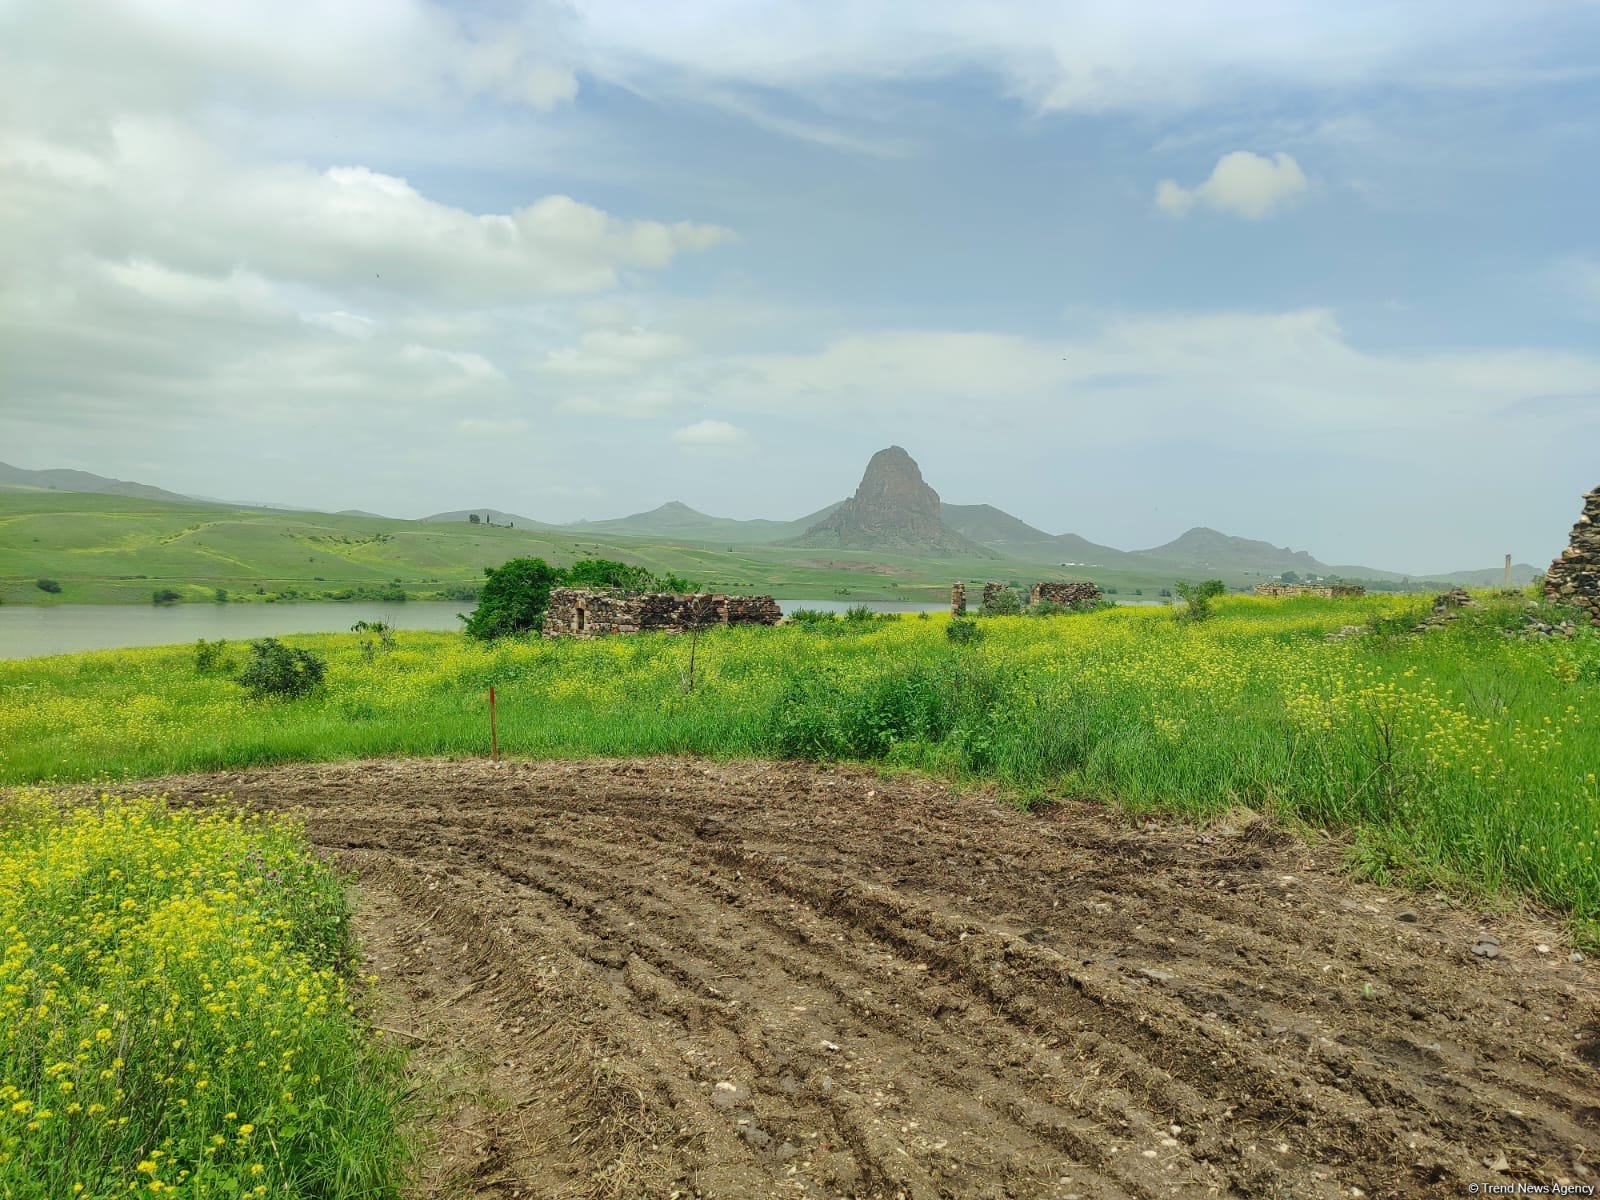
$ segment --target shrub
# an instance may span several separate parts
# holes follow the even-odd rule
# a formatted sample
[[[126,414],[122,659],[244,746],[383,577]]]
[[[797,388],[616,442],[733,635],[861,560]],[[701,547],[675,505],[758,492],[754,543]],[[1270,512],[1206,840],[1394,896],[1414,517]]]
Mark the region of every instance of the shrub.
[[[40,590],[52,594],[56,594],[62,592],[62,586],[57,580],[46,578],[41,578],[36,580],[36,587]]]
[[[1181,581],[1174,585],[1178,596],[1186,602],[1186,606],[1175,614],[1180,620],[1203,621],[1211,615],[1210,601],[1215,598],[1224,594],[1226,585],[1220,580],[1212,579],[1197,584]]]
[[[182,598],[181,593],[173,589],[166,588],[153,591],[152,596],[152,602],[157,605],[167,605],[179,603]]]
[[[965,618],[954,618],[946,625],[946,636],[950,642],[960,645],[975,643],[981,640],[983,631],[976,621]]]
[[[217,603],[227,603],[229,596],[227,589],[219,587],[214,590],[214,601]]]
[[[1045,599],[1034,604],[1027,609],[1027,615],[1042,617],[1061,615],[1075,610],[1057,602]]]
[[[850,607],[844,612],[844,621],[860,623],[870,622],[874,619],[874,615],[870,607],[865,604],[858,604]]]
[[[466,620],[465,631],[470,638],[487,640],[541,630],[551,589],[562,581],[562,573],[541,558],[517,558],[509,561],[498,568],[485,568],[486,581],[477,608]]]
[[[225,639],[219,639],[214,642],[209,642],[202,638],[197,640],[195,654],[196,671],[201,674],[209,674],[227,670],[231,665],[225,657],[227,643]]]
[[[1014,587],[1004,587],[981,605],[980,615],[988,617],[1018,615],[1022,612],[1023,607],[1020,595]]]
[[[289,699],[306,695],[322,683],[326,669],[326,661],[306,650],[286,646],[274,638],[268,637],[251,642],[251,659],[237,677],[239,683],[250,691],[255,698],[279,697]]]
[[[832,624],[835,620],[835,614],[827,611],[800,608],[788,614],[789,623],[809,627],[826,624]]]

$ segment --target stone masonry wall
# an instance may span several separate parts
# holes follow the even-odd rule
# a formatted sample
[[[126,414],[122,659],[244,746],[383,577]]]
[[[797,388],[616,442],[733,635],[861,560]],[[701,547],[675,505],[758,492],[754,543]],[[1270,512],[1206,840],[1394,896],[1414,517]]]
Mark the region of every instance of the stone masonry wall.
[[[965,587],[965,583],[959,581],[953,584],[951,592],[951,605],[950,609],[952,617],[965,617],[967,610]]]
[[[1548,599],[1573,606],[1587,613],[1592,623],[1600,626],[1600,486],[1585,495],[1584,509],[1573,528],[1568,546],[1545,574],[1544,591]]]
[[[1070,608],[1090,608],[1099,605],[1103,598],[1100,590],[1095,584],[1087,582],[1068,582],[1047,581],[1034,584],[1029,595],[1029,606],[1045,601]]]
[[[1364,586],[1346,585],[1266,583],[1255,585],[1254,594],[1258,596],[1279,597],[1313,596],[1326,599],[1363,597],[1366,593]]]
[[[551,593],[542,635],[549,638],[572,637],[583,638],[654,631],[682,633],[698,626],[746,624],[776,625],[783,615],[772,596],[752,597],[702,593],[688,594],[657,593],[633,594],[604,590],[556,588]]]

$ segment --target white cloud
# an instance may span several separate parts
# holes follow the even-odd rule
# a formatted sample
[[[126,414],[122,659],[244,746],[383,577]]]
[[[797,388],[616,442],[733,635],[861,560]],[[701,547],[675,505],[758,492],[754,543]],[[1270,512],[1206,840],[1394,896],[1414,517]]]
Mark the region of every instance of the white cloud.
[[[682,447],[699,450],[729,451],[743,446],[748,440],[748,432],[728,422],[711,419],[706,419],[678,429],[671,436],[671,441]]]
[[[524,433],[530,428],[529,422],[522,418],[513,417],[505,418],[489,418],[475,417],[458,420],[455,427],[459,432],[472,436],[489,437],[500,437]]]
[[[1510,407],[1530,396],[1600,394],[1600,356],[1555,351],[1493,350],[1417,354],[1369,352],[1351,344],[1331,311],[1311,309],[1276,313],[1167,314],[1110,318],[1076,339],[1050,339],[958,331],[913,330],[844,337],[808,354],[738,356],[727,383],[708,392],[724,408],[767,414],[803,410],[822,420],[848,412],[889,432],[982,408],[1000,413],[1043,436],[1060,433],[1080,447],[1124,447],[1173,438],[1207,438],[1224,429],[1239,446],[1327,436],[1389,436],[1397,447],[1488,437]]]
[[[659,367],[665,361],[683,356],[691,347],[686,340],[674,334],[636,329],[624,330],[596,329],[584,334],[576,345],[552,350],[546,355],[542,365],[545,370],[568,376],[635,376]]]
[[[506,213],[477,213],[429,199],[403,179],[354,165],[318,171],[299,164],[241,162],[171,121],[124,118],[113,123],[111,146],[96,157],[66,148],[44,151],[36,139],[0,138],[0,167],[16,174],[12,220],[35,243],[52,240],[59,248],[87,245],[106,258],[139,257],[191,271],[214,273],[241,265],[258,274],[321,286],[451,297],[485,303],[551,294],[594,292],[614,287],[623,269],[660,270],[682,252],[703,250],[730,239],[731,232],[715,225],[620,219],[563,195],[547,196]]]
[[[1254,91],[1265,83],[1330,90],[1382,79],[1493,88],[1504,81],[1483,68],[1512,45],[1519,49],[1522,82],[1561,77],[1563,54],[1585,66],[1573,41],[1556,40],[1515,6],[1422,0],[1400,7],[1377,0],[1298,0],[1267,6],[1220,0],[1132,0],[1112,5],[1090,0],[991,0],[982,4],[938,4],[900,0],[864,5],[855,0],[819,0],[781,5],[770,0],[690,0],[670,5],[642,5],[624,0],[588,0],[577,10],[590,71],[630,81],[678,77],[786,90],[824,102],[828,87],[984,72],[999,77],[1012,94],[1040,111],[1179,110]]]
[[[1296,159],[1281,151],[1271,159],[1246,151],[1234,151],[1221,156],[1205,182],[1188,189],[1170,179],[1161,181],[1154,196],[1157,206],[1171,215],[1181,217],[1196,203],[1253,220],[1259,220],[1307,189],[1307,180]]]

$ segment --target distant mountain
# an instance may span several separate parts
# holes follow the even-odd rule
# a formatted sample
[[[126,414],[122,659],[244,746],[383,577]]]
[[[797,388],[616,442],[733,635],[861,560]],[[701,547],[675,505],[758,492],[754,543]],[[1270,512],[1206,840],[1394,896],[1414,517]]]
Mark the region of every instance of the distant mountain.
[[[654,509],[620,518],[578,522],[562,527],[576,533],[613,534],[680,540],[753,545],[779,542],[797,536],[838,507],[840,502],[794,521],[755,519],[744,520],[708,515],[678,501],[671,501]]]
[[[1504,566],[1498,567],[1453,572],[1445,574],[1416,577],[1421,582],[1488,588],[1502,586],[1504,579]],[[1524,563],[1514,563],[1511,570],[1511,586],[1519,588],[1527,586],[1541,572],[1540,568]]]
[[[419,518],[422,523],[446,523],[455,522],[470,523],[469,518],[474,515],[497,526],[513,525],[518,528],[549,529],[556,527],[523,516],[489,508],[477,508],[438,513]]]
[[[1276,573],[1292,570],[1300,574],[1334,574],[1335,569],[1323,564],[1306,552],[1275,546],[1267,542],[1235,537],[1207,527],[1194,527],[1165,545],[1130,553],[1135,560],[1153,560],[1223,571],[1249,571]],[[1368,577],[1386,575],[1386,572],[1374,572]]]
[[[355,509],[340,510],[336,515],[380,519],[392,519],[382,515],[363,510]]]
[[[891,446],[874,454],[854,495],[789,543],[809,547],[931,552],[943,555],[967,557],[998,557],[996,552],[947,526],[942,519],[939,496],[923,479],[918,465],[902,447]]]
[[[1075,534],[1048,534],[991,505],[955,505],[940,503],[941,518],[949,528],[1008,557],[1057,565],[1069,563],[1104,567],[1124,564],[1130,558],[1127,552],[1094,543]]]
[[[168,502],[193,503],[193,498],[149,485],[114,479],[74,469],[55,469],[31,470],[0,463],[0,485],[38,488],[47,490],[116,495]]]

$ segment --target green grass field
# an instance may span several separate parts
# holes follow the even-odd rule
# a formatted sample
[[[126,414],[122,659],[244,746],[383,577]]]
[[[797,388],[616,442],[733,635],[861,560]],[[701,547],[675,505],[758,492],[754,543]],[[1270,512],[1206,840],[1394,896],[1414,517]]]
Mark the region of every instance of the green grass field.
[[[688,639],[668,635],[478,646],[455,634],[402,633],[389,653],[344,634],[286,638],[329,659],[323,690],[301,701],[251,701],[225,668],[200,673],[192,647],[129,650],[0,663],[0,779],[17,783],[130,777],[278,762],[384,755],[482,755],[488,751],[487,687],[498,687],[502,748],[531,757],[687,752],[868,761],[1005,784],[1024,798],[1076,794],[1208,820],[1240,804],[1308,825],[1350,831],[1360,871],[1370,876],[1526,893],[1569,913],[1594,936],[1600,916],[1600,719],[1600,638],[1589,631],[1570,641],[1528,641],[1503,635],[1521,621],[1524,599],[1498,600],[1425,637],[1407,633],[1428,602],[1417,598],[1271,601],[1240,597],[1219,601],[1214,619],[1198,626],[1161,609],[1119,609],[1084,615],[985,619],[976,645],[953,645],[943,616],[713,631],[699,641],[695,689],[687,690]],[[1324,635],[1350,623],[1366,626],[1364,635],[1330,642]]]
[[[614,558],[690,579],[711,590],[792,598],[941,602],[955,579],[1028,582],[1086,577],[1084,572],[999,559],[945,560],[910,554],[670,541],[612,536],[604,540],[554,531],[235,508],[203,504],[181,505],[99,494],[0,489],[0,601],[9,604],[149,603],[156,590],[171,589],[187,602],[212,602],[219,587],[234,601],[376,598],[375,591],[399,586],[413,599],[459,599],[461,591],[479,586],[485,569],[519,556],[538,556],[560,566],[584,556]],[[1173,582],[1169,569],[1147,573],[1095,570],[1094,581],[1130,594],[1139,587],[1151,596]],[[35,586],[38,578],[57,580],[62,590],[49,594]]]

